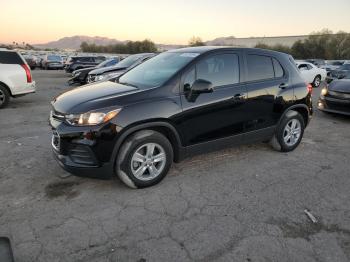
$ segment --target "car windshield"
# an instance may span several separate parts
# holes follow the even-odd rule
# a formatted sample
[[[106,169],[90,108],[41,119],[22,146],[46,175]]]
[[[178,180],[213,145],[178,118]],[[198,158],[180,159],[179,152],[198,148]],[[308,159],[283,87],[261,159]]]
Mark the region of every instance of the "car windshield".
[[[118,63],[118,67],[123,67],[127,68],[131,66],[139,59],[143,57],[145,57],[145,55],[131,55],[129,56],[123,60]]]
[[[99,64],[98,64],[97,68],[102,68],[106,66],[110,63],[111,65],[115,65],[112,63],[115,59],[109,59],[107,60],[106,60],[102,62]]]
[[[125,74],[119,79],[119,83],[132,85],[141,88],[147,88],[159,86],[166,82],[166,81],[191,61],[200,54],[196,53],[188,53],[168,52],[166,53],[162,53],[134,68]]]
[[[60,56],[56,55],[49,55],[47,58],[48,60],[53,61],[62,61],[62,58]]]

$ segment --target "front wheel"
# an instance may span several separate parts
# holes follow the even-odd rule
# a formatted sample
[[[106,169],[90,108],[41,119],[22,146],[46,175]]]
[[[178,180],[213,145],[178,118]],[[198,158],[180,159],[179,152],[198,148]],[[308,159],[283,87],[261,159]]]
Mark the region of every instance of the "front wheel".
[[[167,174],[171,166],[173,159],[173,149],[171,144],[167,138],[159,132],[152,130],[142,130],[130,136],[123,144],[118,154],[116,165],[116,171],[121,180],[128,186],[134,188],[142,188],[152,186],[160,182]]]
[[[278,126],[274,135],[270,142],[273,148],[279,151],[286,152],[293,151],[300,143],[304,133],[305,125],[303,117],[296,111],[290,110],[286,114]]]
[[[321,84],[321,76],[317,75],[314,80],[313,82],[313,86],[316,88],[320,86]]]

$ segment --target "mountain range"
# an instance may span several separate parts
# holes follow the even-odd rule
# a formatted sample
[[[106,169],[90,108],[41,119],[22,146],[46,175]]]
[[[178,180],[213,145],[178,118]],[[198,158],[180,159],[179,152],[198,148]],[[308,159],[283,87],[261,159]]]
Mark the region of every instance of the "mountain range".
[[[47,48],[56,49],[77,50],[79,49],[82,42],[93,43],[97,45],[103,45],[122,44],[128,42],[128,40],[124,41],[119,40],[106,37],[95,36],[95,37],[76,35],[78,36],[66,37],[62,38],[56,41],[52,41],[47,43],[41,44],[35,44],[32,46],[39,48]],[[183,45],[176,45],[156,44],[157,47],[161,50],[166,50],[178,48],[183,47]]]
[[[264,37],[259,37],[237,38],[233,36],[224,37],[220,37],[209,41],[203,42],[209,46],[235,46],[254,47],[256,44],[263,43],[270,45],[282,44],[288,46],[292,46],[296,41],[300,40],[304,40],[309,36],[305,35],[301,35],[297,36],[286,36]],[[82,42],[93,43],[97,45],[106,45],[127,43],[129,40],[122,41],[105,37],[101,37],[97,36],[93,37],[87,36],[74,36],[70,37],[65,37],[60,39],[56,41],[49,42],[45,44],[37,44],[33,46],[40,48],[53,48],[71,50],[78,50]],[[184,45],[180,45],[174,44],[170,45],[160,44],[155,44],[161,52],[162,51],[184,47]]]
[[[82,42],[93,43],[97,45],[106,45],[119,44],[127,42],[128,41],[120,41],[118,40],[105,37],[96,36],[94,37],[86,36],[82,36],[76,35],[78,36],[66,37],[62,38],[56,41],[52,41],[44,44],[34,44],[35,47],[42,48],[50,48],[55,49],[53,48],[62,49],[68,49],[75,50],[79,49]]]

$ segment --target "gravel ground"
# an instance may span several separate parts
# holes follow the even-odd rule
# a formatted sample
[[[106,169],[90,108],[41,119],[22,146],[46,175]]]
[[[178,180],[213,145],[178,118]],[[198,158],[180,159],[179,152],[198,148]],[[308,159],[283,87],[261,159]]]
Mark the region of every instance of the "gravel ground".
[[[168,176],[157,186],[141,190],[132,190],[124,186],[118,179],[108,180],[97,180],[70,176],[60,168],[52,157],[50,141],[51,133],[48,124],[50,101],[55,95],[69,88],[65,83],[68,78],[62,71],[33,71],[34,78],[37,82],[37,93],[13,100],[9,107],[0,111],[0,235],[11,238],[16,261],[173,261],[332,261],[350,261],[350,168],[350,118],[316,112],[300,146],[292,153],[277,153],[264,143],[238,147],[191,158],[173,166]],[[303,212],[308,208],[319,222],[314,225]],[[315,101],[321,89],[317,88],[314,92]]]

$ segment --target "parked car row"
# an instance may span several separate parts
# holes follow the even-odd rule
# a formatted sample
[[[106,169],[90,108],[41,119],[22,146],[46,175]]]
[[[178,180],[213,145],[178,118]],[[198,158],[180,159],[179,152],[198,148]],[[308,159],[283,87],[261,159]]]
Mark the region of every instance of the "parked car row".
[[[95,69],[97,69],[114,66],[115,65],[119,62],[119,59],[113,58],[104,61],[94,67],[90,67],[76,70],[72,72],[72,78],[68,80],[69,85],[70,84],[74,84],[78,83],[82,85],[87,83],[88,76],[89,72]]]
[[[327,83],[329,83],[336,79],[342,79],[346,77],[349,74],[350,70],[350,63],[347,63],[342,65],[336,69],[329,71],[327,77]]]
[[[69,57],[68,57],[65,63],[64,68],[67,73],[71,73],[76,70],[79,70],[85,68],[94,67],[106,60],[106,57],[104,56],[71,56]]]
[[[153,53],[141,53],[139,54],[131,55],[126,58],[114,66],[99,68],[93,70],[88,73],[88,75],[87,82],[90,83],[94,83],[92,82],[107,80],[121,75],[129,70],[146,61],[156,55]]]
[[[77,84],[75,83],[83,84],[90,83],[107,80],[117,76],[121,75],[132,68],[138,65],[156,55],[153,53],[141,53],[137,54],[131,55],[120,62],[118,57],[106,60],[94,67],[89,67],[81,69],[74,70],[72,73],[72,78],[67,82],[70,84]],[[65,71],[69,72],[68,70]]]

